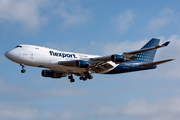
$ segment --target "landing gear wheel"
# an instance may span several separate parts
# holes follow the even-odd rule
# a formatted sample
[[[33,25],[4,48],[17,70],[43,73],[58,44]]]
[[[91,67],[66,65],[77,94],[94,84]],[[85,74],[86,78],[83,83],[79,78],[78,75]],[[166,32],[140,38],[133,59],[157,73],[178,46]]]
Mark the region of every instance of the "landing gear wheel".
[[[21,73],[25,73],[27,71],[23,68],[26,67],[22,64],[19,65],[23,67],[22,68]]]
[[[26,71],[27,70],[23,69],[22,68],[21,73],[25,73]]]
[[[83,80],[84,77],[82,76],[78,78],[81,80]]]
[[[72,73],[69,77],[68,75],[68,80],[69,78],[71,83],[76,81],[75,80],[74,78],[73,80],[73,76]]]
[[[73,82],[75,82],[75,79],[70,79],[71,84]]]
[[[85,77],[84,76],[83,81],[86,81],[88,79]]]
[[[93,79],[93,76],[88,72],[86,72],[84,73],[85,77],[83,79],[84,81],[88,79]]]
[[[68,79],[72,79],[72,76],[68,76]]]

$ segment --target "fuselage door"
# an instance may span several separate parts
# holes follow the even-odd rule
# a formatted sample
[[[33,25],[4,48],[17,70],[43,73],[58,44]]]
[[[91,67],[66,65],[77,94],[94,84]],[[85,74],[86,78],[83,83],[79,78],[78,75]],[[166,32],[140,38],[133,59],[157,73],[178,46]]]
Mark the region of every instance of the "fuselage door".
[[[30,55],[30,59],[33,60],[34,58],[33,52],[31,50]]]

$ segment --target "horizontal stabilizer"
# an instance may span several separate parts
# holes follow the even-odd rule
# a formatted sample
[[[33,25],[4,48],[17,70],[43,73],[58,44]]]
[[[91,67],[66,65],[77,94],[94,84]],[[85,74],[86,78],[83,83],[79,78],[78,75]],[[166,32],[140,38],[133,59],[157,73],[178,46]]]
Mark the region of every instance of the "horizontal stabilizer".
[[[160,61],[149,63],[139,65],[142,66],[147,66],[145,67],[149,66],[153,66],[161,64],[174,60],[175,59],[170,59],[166,60]]]
[[[169,41],[168,41],[161,46],[169,46],[167,45],[171,42]]]

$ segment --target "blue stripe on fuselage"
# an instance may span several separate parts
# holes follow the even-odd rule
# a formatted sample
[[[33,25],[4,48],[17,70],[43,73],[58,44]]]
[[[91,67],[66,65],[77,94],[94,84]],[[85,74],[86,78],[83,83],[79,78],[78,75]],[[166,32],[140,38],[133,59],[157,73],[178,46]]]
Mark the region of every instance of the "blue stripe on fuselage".
[[[143,61],[142,62],[132,61],[127,61],[129,62],[125,62],[120,64],[116,67],[110,71],[104,74],[116,74],[121,73],[132,72],[144,70],[154,69],[158,66],[143,67],[145,66],[139,66],[140,63],[148,63]]]

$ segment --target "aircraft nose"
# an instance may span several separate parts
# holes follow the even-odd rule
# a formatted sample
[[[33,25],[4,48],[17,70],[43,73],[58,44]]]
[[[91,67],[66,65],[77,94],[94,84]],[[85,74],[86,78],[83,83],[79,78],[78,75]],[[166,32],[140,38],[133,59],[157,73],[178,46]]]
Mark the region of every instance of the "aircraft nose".
[[[18,56],[17,55],[14,50],[12,50],[5,52],[5,54],[3,55],[6,55],[4,56],[13,61],[15,58],[16,60]]]
[[[9,59],[11,55],[12,54],[8,51],[6,52],[5,52],[4,56],[5,54],[5,58],[6,57]]]

